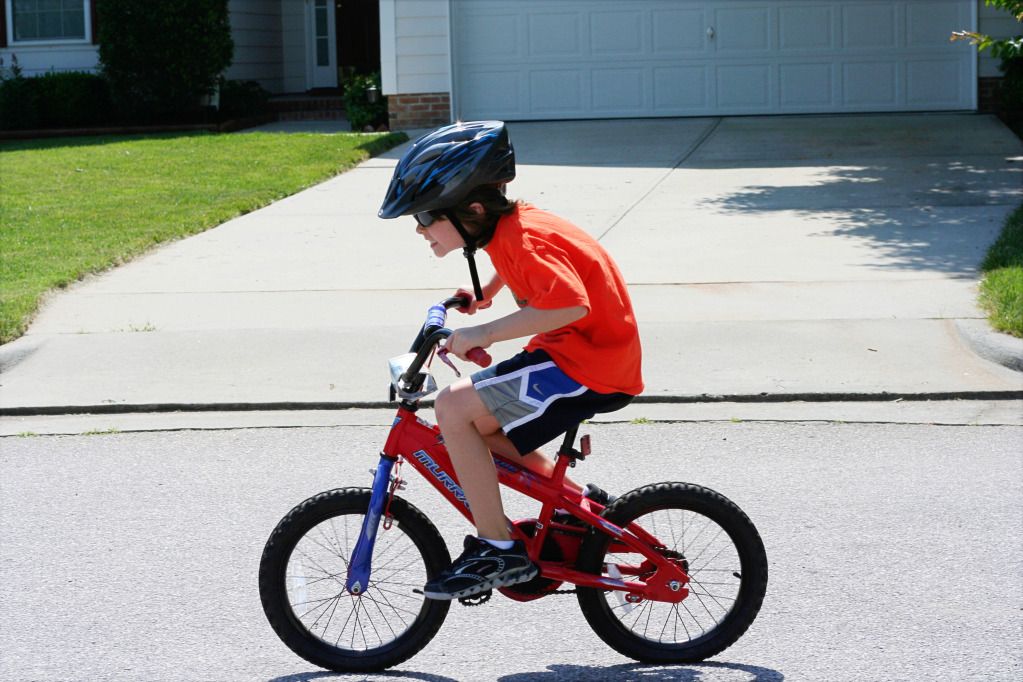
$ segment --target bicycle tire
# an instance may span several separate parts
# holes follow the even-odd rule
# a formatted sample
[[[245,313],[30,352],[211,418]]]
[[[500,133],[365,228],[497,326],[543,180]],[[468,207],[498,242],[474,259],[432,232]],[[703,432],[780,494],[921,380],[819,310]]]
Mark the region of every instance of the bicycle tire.
[[[368,587],[359,597],[346,593],[344,585],[348,564],[369,505],[371,490],[363,488],[344,488],[321,493],[300,503],[281,520],[268,539],[262,555],[259,572],[259,590],[264,613],[277,635],[291,650],[314,665],[340,672],[374,672],[396,665],[416,654],[436,635],[447,614],[450,602],[426,599],[421,590],[426,581],[450,565],[450,556],[440,533],[420,510],[397,496],[389,504],[393,523],[389,530],[380,529],[374,553],[373,573]]]
[[[679,604],[649,601],[629,605],[623,592],[579,587],[576,595],[583,614],[594,632],[614,650],[637,661],[666,664],[698,662],[724,651],[743,635],[757,616],[767,590],[768,566],[763,543],[754,525],[740,508],[723,496],[705,487],[682,483],[660,483],[641,487],[617,499],[601,515],[622,528],[635,521],[660,539],[687,569],[690,594]],[[593,528],[583,541],[577,562],[579,570],[608,575],[605,557],[630,556],[634,564],[639,554],[608,555],[610,536]]]

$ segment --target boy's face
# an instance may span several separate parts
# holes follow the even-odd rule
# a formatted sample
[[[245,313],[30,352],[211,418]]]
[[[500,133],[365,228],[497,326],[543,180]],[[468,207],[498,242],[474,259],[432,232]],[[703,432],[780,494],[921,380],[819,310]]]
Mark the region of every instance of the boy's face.
[[[436,217],[428,227],[424,227],[416,221],[416,232],[422,234],[437,257],[442,257],[454,250],[465,248],[465,243],[451,222],[445,217]]]

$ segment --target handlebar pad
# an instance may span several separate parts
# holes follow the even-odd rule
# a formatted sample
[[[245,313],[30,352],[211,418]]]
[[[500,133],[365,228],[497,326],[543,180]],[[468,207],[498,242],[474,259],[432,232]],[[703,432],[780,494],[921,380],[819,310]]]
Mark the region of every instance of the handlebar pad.
[[[426,320],[426,328],[432,327],[441,328],[445,326],[447,314],[446,308],[443,303],[431,306],[428,312]]]
[[[466,355],[470,361],[484,368],[489,367],[492,363],[492,358],[486,351],[478,347],[476,347],[469,350]]]

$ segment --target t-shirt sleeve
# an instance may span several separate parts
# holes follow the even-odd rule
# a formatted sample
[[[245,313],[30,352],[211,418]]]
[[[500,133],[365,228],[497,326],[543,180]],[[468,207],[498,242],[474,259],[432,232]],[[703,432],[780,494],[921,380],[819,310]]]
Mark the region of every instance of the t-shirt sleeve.
[[[539,309],[556,309],[582,305],[590,311],[591,307],[583,279],[568,254],[561,248],[548,244],[535,244],[532,249],[526,249],[516,263],[528,291],[522,292],[529,306]]]

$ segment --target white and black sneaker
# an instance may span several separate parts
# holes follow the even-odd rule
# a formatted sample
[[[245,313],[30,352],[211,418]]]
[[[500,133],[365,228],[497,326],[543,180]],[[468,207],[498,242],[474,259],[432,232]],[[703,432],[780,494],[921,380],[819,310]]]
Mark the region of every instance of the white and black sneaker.
[[[497,588],[529,581],[538,574],[539,568],[529,559],[522,541],[515,541],[511,549],[503,550],[473,536],[466,536],[462,555],[455,560],[452,566],[425,584],[424,593],[427,598],[438,600],[459,599]]]

